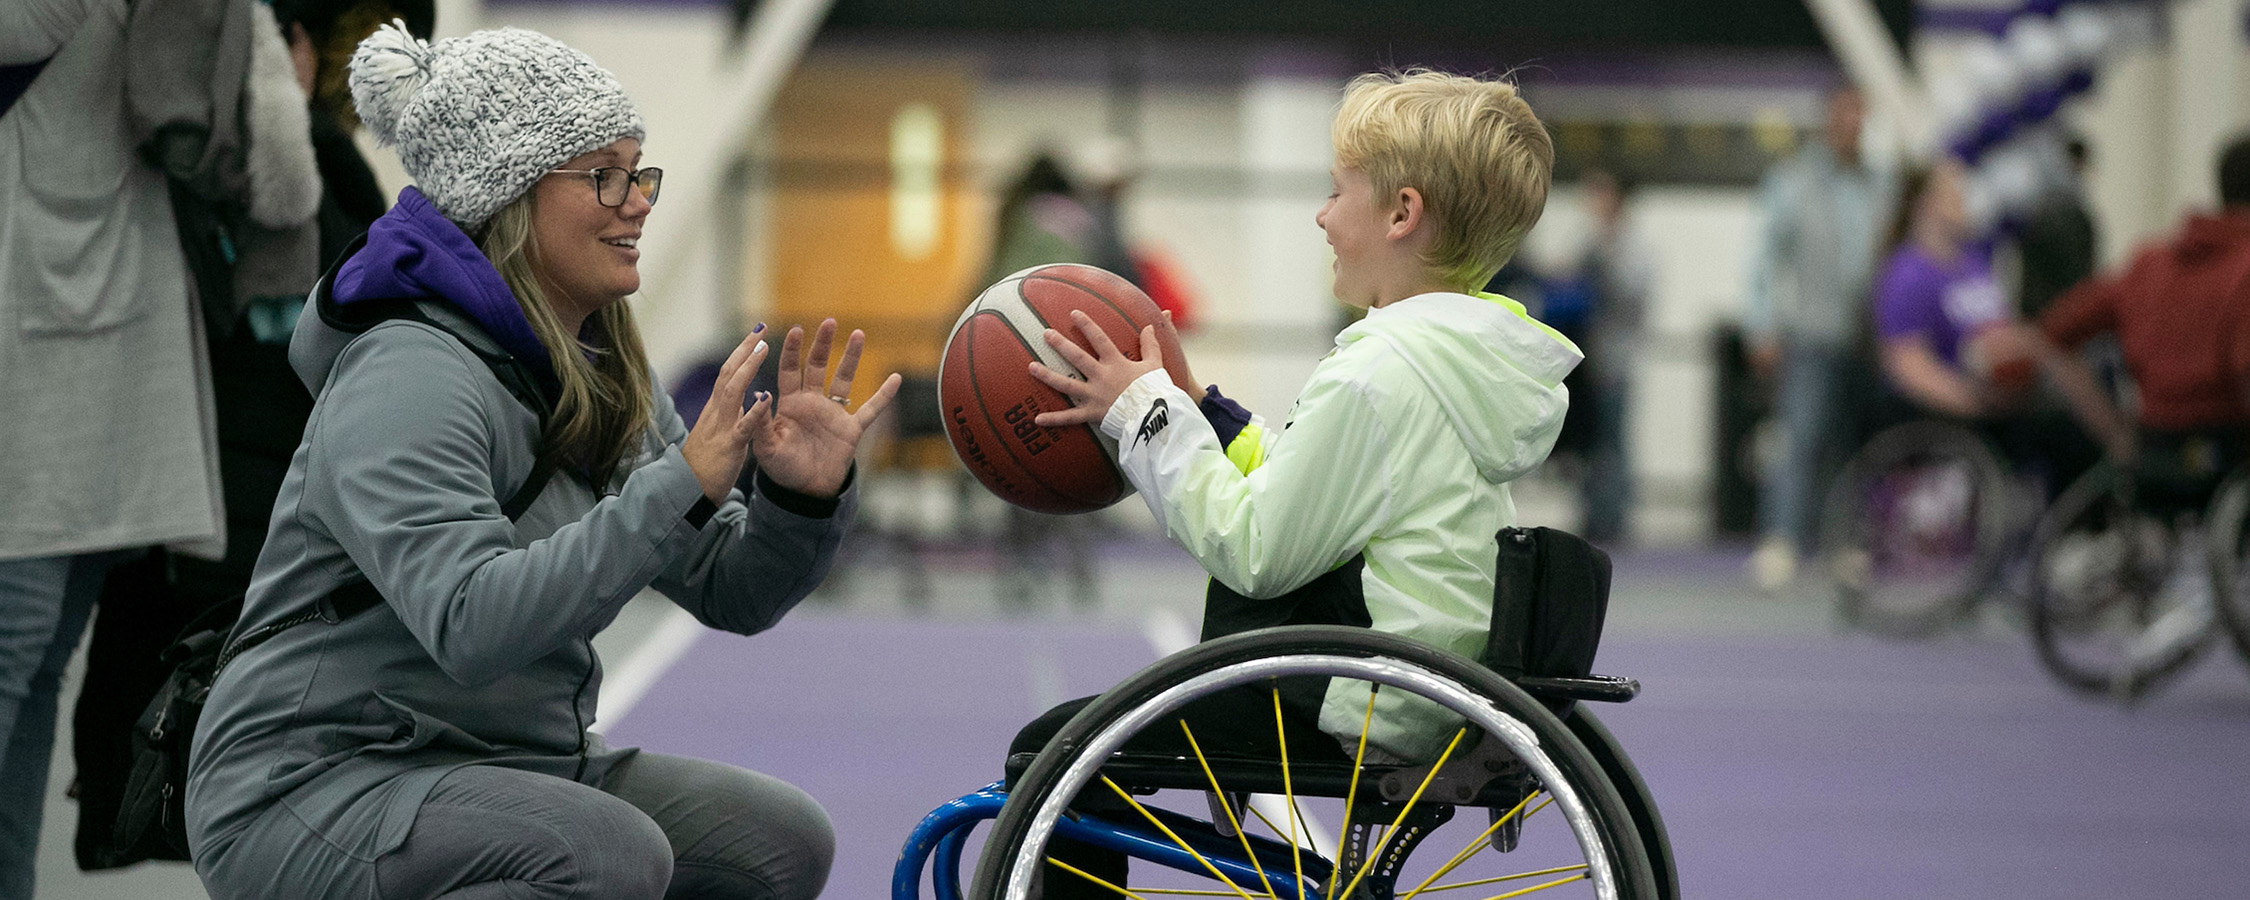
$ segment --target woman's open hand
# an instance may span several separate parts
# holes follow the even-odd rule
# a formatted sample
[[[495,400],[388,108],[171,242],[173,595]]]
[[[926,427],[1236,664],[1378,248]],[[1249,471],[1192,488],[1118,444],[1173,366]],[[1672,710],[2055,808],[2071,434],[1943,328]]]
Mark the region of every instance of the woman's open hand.
[[[706,497],[716,504],[725,501],[750,453],[751,419],[742,402],[753,375],[758,371],[769,350],[766,342],[760,339],[765,327],[761,323],[736,347],[722,366],[711,394],[681,448]]]
[[[832,318],[819,325],[807,350],[802,326],[791,328],[782,346],[776,392],[760,397],[747,413],[750,441],[762,472],[783,487],[813,496],[834,497],[841,491],[862,436],[897,394],[902,377],[895,373],[855,412],[846,408],[865,338],[863,331],[851,331],[833,379],[827,379],[827,366],[837,324]]]

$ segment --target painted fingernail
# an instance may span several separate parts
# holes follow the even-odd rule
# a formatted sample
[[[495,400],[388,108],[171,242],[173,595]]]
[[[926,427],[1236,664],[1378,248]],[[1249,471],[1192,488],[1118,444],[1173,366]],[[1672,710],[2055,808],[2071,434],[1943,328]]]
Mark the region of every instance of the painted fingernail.
[[[767,342],[763,340],[759,340],[753,347],[753,352],[761,352],[767,349]]]

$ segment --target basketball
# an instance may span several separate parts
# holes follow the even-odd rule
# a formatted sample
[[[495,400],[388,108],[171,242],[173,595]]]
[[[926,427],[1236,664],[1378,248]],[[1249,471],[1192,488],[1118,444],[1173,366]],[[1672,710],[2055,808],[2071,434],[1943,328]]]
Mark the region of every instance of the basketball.
[[[1070,310],[1083,310],[1125,354],[1139,360],[1139,330],[1160,321],[1160,310],[1144,292],[1119,275],[1085,264],[1049,264],[1020,271],[987,288],[959,316],[948,338],[939,371],[939,398],[950,443],[963,464],[990,492],[1019,507],[1050,514],[1076,514],[1106,508],[1133,491],[1114,463],[1115,444],[1090,424],[1048,429],[1033,422],[1038,413],[1070,408],[1069,398],[1031,377],[1027,366],[1035,359],[1056,372],[1078,374],[1041,337],[1046,328],[1056,328],[1082,347],[1088,346],[1070,319]],[[1166,346],[1167,359],[1179,359],[1177,346]]]

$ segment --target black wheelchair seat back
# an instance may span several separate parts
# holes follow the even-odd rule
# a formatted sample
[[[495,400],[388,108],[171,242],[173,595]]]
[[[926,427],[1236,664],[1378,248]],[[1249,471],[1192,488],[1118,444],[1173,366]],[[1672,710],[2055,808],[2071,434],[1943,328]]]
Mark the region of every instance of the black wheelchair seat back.
[[[1485,648],[1478,661],[1564,714],[1576,699],[1623,703],[1638,693],[1638,682],[1625,678],[1591,674],[1605,624],[1613,568],[1607,554],[1576,535],[1553,528],[1510,528],[1500,531],[1492,617]]]
[[[1491,626],[1481,662],[1507,678],[1530,676],[1580,678],[1590,675],[1605,621],[1612,570],[1607,554],[1574,534],[1544,527],[1510,528],[1497,534],[1498,553]]]

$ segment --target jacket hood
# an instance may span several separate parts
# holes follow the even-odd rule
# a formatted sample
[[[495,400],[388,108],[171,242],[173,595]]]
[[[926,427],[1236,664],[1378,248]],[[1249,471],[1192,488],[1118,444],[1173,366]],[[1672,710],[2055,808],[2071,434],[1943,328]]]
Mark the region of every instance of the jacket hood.
[[[367,323],[352,327],[353,312],[365,313],[380,301],[431,301],[471,321],[495,349],[522,360],[533,373],[552,387],[553,371],[551,357],[536,336],[513,293],[480,248],[456,225],[442,216],[415,187],[403,188],[395,205],[371,225],[366,235],[352,244],[315,289],[307,315],[302,316],[290,350],[291,365],[317,395],[335,358]]]
[[[2223,214],[2192,216],[2186,224],[2180,239],[2174,246],[2173,252],[2176,260],[2183,264],[2193,265],[2219,256],[2239,253],[2250,248],[2250,211],[2231,209]]]
[[[1435,293],[1415,296],[1372,311],[1338,336],[1338,351],[1361,340],[1384,340],[1433,392],[1446,418],[1469,450],[1483,478],[1496,483],[1514,480],[1539,465],[1551,450],[1568,405],[1568,393],[1561,381],[1584,359],[1581,350],[1561,334],[1531,318],[1520,303],[1503,296]]]

